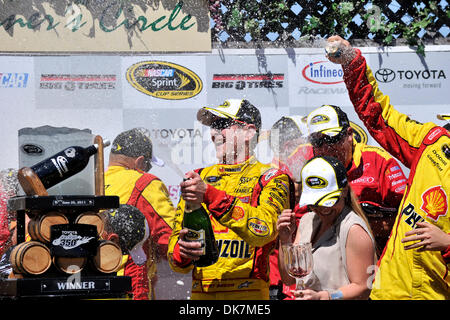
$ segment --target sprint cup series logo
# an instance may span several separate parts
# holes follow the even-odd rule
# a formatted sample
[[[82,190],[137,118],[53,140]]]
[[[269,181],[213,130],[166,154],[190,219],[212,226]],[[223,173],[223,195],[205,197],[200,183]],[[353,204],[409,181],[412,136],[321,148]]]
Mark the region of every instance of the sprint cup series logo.
[[[135,64],[128,68],[126,76],[128,81],[134,88],[143,93],[157,98],[171,100],[179,100],[191,98],[200,93],[203,87],[202,81],[196,73],[182,66],[173,63],[160,61],[147,61]]]

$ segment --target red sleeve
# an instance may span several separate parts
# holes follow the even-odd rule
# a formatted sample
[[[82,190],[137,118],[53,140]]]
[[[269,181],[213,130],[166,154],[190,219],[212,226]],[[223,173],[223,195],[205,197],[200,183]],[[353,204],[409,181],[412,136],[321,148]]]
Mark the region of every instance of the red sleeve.
[[[307,205],[300,207],[298,203],[297,203],[294,209],[295,216],[297,220],[297,225],[298,223],[298,222],[301,218],[304,215],[308,212],[308,208]]]
[[[180,252],[180,250],[178,242],[177,242],[174,248],[172,256],[175,264],[180,267],[183,268],[191,264],[192,260],[190,259],[185,258],[181,257]]]
[[[383,116],[383,107],[380,103],[385,105],[389,105],[389,99],[380,92],[374,79],[370,81],[366,74],[367,70],[366,60],[361,54],[360,49],[355,49],[357,54],[353,61],[348,65],[342,67],[344,74],[344,79],[349,95],[351,101],[359,117],[375,140],[386,150],[393,155],[409,168],[413,162],[416,156],[416,149],[414,148],[391,127],[388,125]],[[379,95],[376,98],[375,94]]]
[[[396,160],[391,158],[385,162],[384,171],[383,169],[381,173],[380,181],[383,187],[382,194],[382,206],[389,208],[398,208],[400,204],[403,197],[407,182],[407,178],[403,172],[400,166]]]
[[[146,218],[149,225],[151,237],[154,244],[157,244],[158,251],[159,257],[166,257],[167,252],[168,248],[168,244],[169,238],[172,232],[171,227],[167,224],[165,220],[160,217],[149,202],[144,197],[140,197],[140,198],[136,206],[143,213]]]
[[[130,256],[129,257],[124,269],[124,275],[131,277],[132,284],[132,288],[133,300],[149,300],[149,285],[147,273],[147,268],[146,264],[139,266],[134,263]]]
[[[279,272],[278,259],[278,244],[273,250],[269,257],[270,272],[269,276],[270,280],[270,285],[272,285],[276,286],[281,284],[282,282],[281,277]]]

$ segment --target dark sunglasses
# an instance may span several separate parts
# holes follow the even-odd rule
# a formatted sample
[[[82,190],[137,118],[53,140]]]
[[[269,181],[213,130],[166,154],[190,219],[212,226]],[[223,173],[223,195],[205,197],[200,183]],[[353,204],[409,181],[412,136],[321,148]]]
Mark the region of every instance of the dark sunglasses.
[[[309,137],[310,142],[313,147],[314,148],[318,148],[325,144],[329,146],[333,145],[337,143],[342,140],[342,139],[345,135],[347,131],[347,127],[344,127],[340,132],[340,133],[334,136],[328,136],[328,135],[317,132],[316,133],[312,133]]]
[[[219,118],[220,119],[216,119],[210,126],[212,128],[221,131],[221,130],[226,129],[232,126],[233,125],[237,124],[245,126],[246,124],[246,123],[235,119],[231,119]]]

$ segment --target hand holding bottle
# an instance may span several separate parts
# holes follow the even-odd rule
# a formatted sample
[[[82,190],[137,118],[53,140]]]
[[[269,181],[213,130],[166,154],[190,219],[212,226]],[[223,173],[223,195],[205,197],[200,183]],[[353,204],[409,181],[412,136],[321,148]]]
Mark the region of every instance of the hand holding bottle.
[[[333,63],[345,65],[350,63],[354,58],[356,54],[353,48],[348,41],[339,36],[332,36],[327,39],[327,43],[325,47],[327,54],[327,58]]]
[[[204,251],[202,247],[202,243],[199,241],[194,241],[188,240],[188,236],[189,230],[188,228],[182,228],[184,229],[180,230],[178,243],[180,251],[180,254],[181,258],[185,259],[189,259],[195,261],[199,260],[200,258],[204,253]]]
[[[207,186],[205,182],[201,179],[200,175],[193,171],[190,171],[186,173],[184,181],[180,183],[181,191],[181,195],[185,201],[190,203],[191,205],[196,204],[197,208],[203,201]]]
[[[205,267],[213,264],[217,261],[219,253],[217,245],[212,227],[210,218],[208,213],[202,205],[207,186],[196,172],[190,171],[185,175],[184,181],[180,184],[181,188],[181,194],[185,202],[184,216],[183,219],[182,230],[180,231],[178,243],[181,258],[194,260],[193,264],[198,267]]]

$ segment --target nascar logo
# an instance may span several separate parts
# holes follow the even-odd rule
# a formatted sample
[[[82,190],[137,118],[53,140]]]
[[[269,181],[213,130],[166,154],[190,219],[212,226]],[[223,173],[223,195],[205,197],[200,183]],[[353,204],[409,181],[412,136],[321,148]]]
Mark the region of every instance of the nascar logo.
[[[328,186],[328,182],[324,179],[320,177],[315,176],[311,176],[307,178],[306,177],[305,183],[306,181],[307,186],[313,189],[322,189],[327,187]]]

